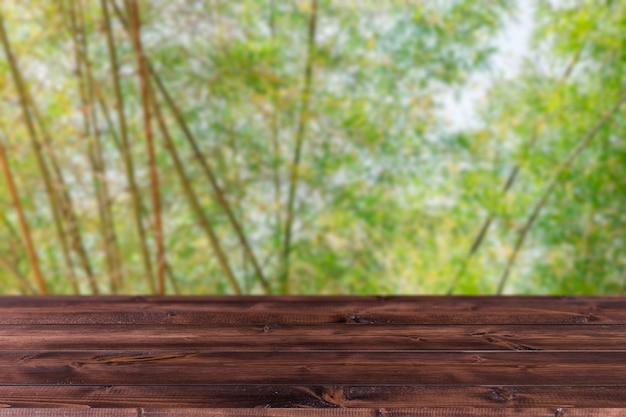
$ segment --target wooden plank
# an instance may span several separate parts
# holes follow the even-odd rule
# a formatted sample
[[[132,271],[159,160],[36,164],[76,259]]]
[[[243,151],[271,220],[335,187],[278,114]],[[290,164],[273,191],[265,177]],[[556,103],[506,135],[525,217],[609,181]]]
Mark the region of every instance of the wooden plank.
[[[56,415],[43,407],[102,416],[237,415],[292,415],[311,412],[316,415],[393,416],[529,415],[533,416],[626,415],[623,410],[602,407],[626,407],[626,297],[170,297],[103,297],[0,297],[0,413],[22,413],[19,407],[28,407],[28,415]]]
[[[626,415],[625,409],[597,408],[563,409],[537,408],[484,409],[478,408],[408,408],[404,409],[384,408],[354,409],[300,409],[296,410],[278,409],[240,409],[236,408],[218,409],[156,409],[134,408],[132,409],[8,409],[0,410],[0,417],[38,417],[47,416],[54,417],[58,416],[79,417],[83,416],[96,417],[173,417],[177,416],[202,417],[289,417],[297,416],[308,417],[484,417],[619,417]]]
[[[124,349],[143,350],[216,350],[220,351],[273,350],[446,350],[578,350],[594,351],[603,350],[626,350],[626,325],[507,325],[392,325],[358,326],[343,324],[317,324],[307,325],[277,324],[273,325],[242,325],[238,326],[198,325],[0,325],[0,340],[2,350],[119,350]]]
[[[27,296],[0,296],[0,305],[14,307],[21,307],[89,305],[96,305],[102,307],[109,305],[137,304],[166,305],[176,304],[189,306],[196,305],[204,306],[208,303],[217,303],[230,306],[237,309],[253,305],[271,305],[278,306],[291,304],[322,305],[375,305],[379,304],[394,305],[406,303],[415,304],[460,305],[474,305],[497,306],[501,307],[543,305],[547,302],[555,306],[568,306],[577,305],[582,306],[592,304],[598,305],[607,303],[624,305],[626,301],[622,295],[564,296],[525,295],[517,296],[463,295],[448,296],[432,295],[356,295],[343,296],[339,295],[280,295],[276,296],[260,295],[227,296],[219,295],[189,295],[179,296],[171,295],[165,296],[143,295],[101,295],[85,296],[61,295],[43,296],[39,295]]]
[[[134,386],[122,385],[63,385],[0,386],[0,407],[52,407],[59,408],[84,407],[105,408],[109,407],[188,408],[225,408],[234,406],[241,408],[331,408],[339,407],[362,408],[376,407],[383,404],[387,407],[445,407],[530,408],[546,407],[559,408],[584,407],[622,407],[626,405],[626,386],[418,386],[350,385],[189,385],[185,386],[175,385]]]
[[[295,410],[273,409],[257,409],[253,410],[223,409],[219,410],[215,413],[205,410],[185,410],[184,414],[179,410],[164,410],[160,409],[152,410],[148,409],[142,416],[149,417],[165,417],[185,415],[192,417],[218,416],[223,417],[239,416],[248,417],[282,417],[303,416],[310,417],[315,416],[328,417],[432,417],[531,417],[623,417],[626,413],[625,409],[535,409],[531,408],[519,409],[470,409],[448,408],[415,408],[409,409],[374,408],[370,409]]]
[[[170,298],[146,297],[43,297],[31,296],[27,297],[0,297],[0,324],[217,324],[328,323],[381,324],[626,324],[626,299],[619,297],[437,297],[433,296],[385,297],[280,297],[260,296],[226,297],[174,297]]]
[[[311,351],[307,352],[259,351],[240,352],[190,351],[118,351],[0,351],[0,385],[54,384],[102,384],[107,385],[184,384],[319,384],[412,385],[416,384],[493,385],[626,385],[626,352],[545,352],[541,351],[511,352],[450,352],[430,351],[408,352],[373,352]]]
[[[61,409],[39,408],[20,408],[16,409],[0,409],[0,417],[62,417],[60,416],[75,417],[87,416],[92,417],[139,417],[143,415],[137,408],[123,409]]]

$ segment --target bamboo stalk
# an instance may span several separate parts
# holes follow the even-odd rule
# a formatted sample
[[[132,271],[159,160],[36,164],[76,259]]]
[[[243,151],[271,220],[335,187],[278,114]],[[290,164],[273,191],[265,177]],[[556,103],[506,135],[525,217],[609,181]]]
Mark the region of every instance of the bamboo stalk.
[[[91,121],[88,115],[91,111],[89,102],[87,98],[87,89],[84,71],[84,57],[79,38],[77,18],[74,0],[68,0],[69,4],[66,12],[69,17],[69,28],[73,43],[75,63],[75,69],[77,76],[78,89],[81,103],[80,108],[83,124],[83,138],[87,144],[87,154],[92,176],[92,180],[95,192],[100,222],[100,227],[103,237],[105,233],[104,229],[102,197],[98,172],[94,159],[93,150],[93,141]],[[110,275],[110,254],[106,247],[105,252]],[[97,287],[94,276],[92,284],[92,291]]]
[[[137,183],[133,159],[129,139],[126,116],[124,109],[124,101],[121,88],[121,82],[118,70],[119,66],[117,58],[116,44],[113,38],[113,33],[111,20],[107,0],[101,0],[107,44],[116,103],[116,109],[121,141],[121,153],[124,164],[126,176],[128,182],[132,203],[133,215],[139,241],[140,250],[148,284],[152,293],[156,293],[154,272],[152,266],[150,251],[149,251],[147,234],[143,222],[142,217],[143,207],[141,199],[141,194]]]
[[[4,268],[4,269],[9,271],[16,277],[19,284],[19,290],[21,295],[35,294],[36,292],[31,286],[26,276],[21,272],[16,264],[7,258],[5,254],[0,254],[0,263]]]
[[[454,288],[458,282],[464,275],[471,260],[482,244],[495,218],[494,212],[490,212],[485,219],[477,234],[474,238],[468,252],[463,261],[461,266],[457,272],[447,292],[447,295],[452,295]],[[574,54],[560,78],[561,83],[565,82],[571,74],[574,68],[579,61],[581,54],[586,44],[586,41],[578,51]],[[502,190],[502,195],[506,195],[517,179],[521,166],[520,162],[515,164],[506,180]],[[543,114],[537,122],[535,130],[533,135],[529,141],[528,145],[528,149],[533,149],[540,135],[544,122],[545,117]]]
[[[29,261],[30,267],[32,273],[40,294],[48,294],[47,285],[42,273],[28,223],[22,207],[18,192],[6,153],[4,142],[0,139],[0,164],[2,167],[3,174],[11,199],[13,205],[17,215],[20,227],[22,233],[22,237]],[[0,31],[4,40],[5,36],[2,18],[0,15]]]
[[[14,244],[20,245],[21,243],[21,239],[18,232],[15,229],[9,220],[4,212],[0,212],[1,217],[0,218],[2,222],[9,232],[10,238],[12,241],[11,246],[16,245]]]
[[[447,295],[452,295],[454,288],[460,279],[464,276],[470,261],[482,244],[495,218],[494,212],[490,212],[485,219],[481,227],[472,242],[471,246],[451,284],[447,293]],[[520,164],[518,162],[512,169],[506,180],[502,190],[502,194],[508,193],[518,176],[520,168]],[[533,147],[540,133],[540,127],[543,126],[542,123],[537,123],[537,127],[533,136],[530,141],[530,147]]]
[[[74,0],[68,0],[68,4],[66,13],[69,17],[69,28],[72,38],[74,51],[75,69],[77,77],[78,90],[81,102],[79,111],[82,117],[83,123],[83,138],[87,143],[87,155],[91,170],[92,178],[96,192],[96,199],[98,206],[98,212],[100,219],[100,226],[102,230],[102,209],[100,189],[96,169],[94,166],[91,131],[91,126],[89,118],[90,106],[86,97],[86,87],[81,46],[79,41],[78,26],[75,7]],[[93,281],[91,285],[92,289],[97,288],[96,282],[90,262],[88,266],[89,275]]]
[[[95,92],[98,97],[97,101],[99,105],[106,124],[107,129],[111,136],[114,145],[117,151],[121,153],[122,148],[122,144],[119,136],[116,131],[116,127],[110,112],[106,99],[104,92],[102,90],[101,86],[95,84]]]
[[[170,282],[175,295],[180,295],[180,289],[178,285],[178,279],[175,274],[170,265],[169,262],[166,265],[166,273],[168,278]]]
[[[151,66],[149,61],[146,59],[147,66],[151,76],[154,80],[159,91],[163,96],[166,103],[183,133],[185,138],[191,147],[195,158],[200,165],[211,186],[215,197],[227,216],[239,240],[251,261],[255,271],[255,275],[263,287],[266,293],[271,293],[271,288],[246,237],[245,232],[236,218],[224,191],[217,180],[215,173],[202,153],[193,134],[191,132],[178,106],[173,99],[161,79]],[[119,18],[124,22],[120,9],[116,9]]]
[[[59,163],[54,152],[55,147],[45,121],[40,112],[29,91],[26,90],[28,103],[33,113],[34,119],[41,133],[45,154],[48,156],[54,177],[55,190],[57,189],[57,195],[60,212],[67,225],[69,238],[71,247],[76,253],[81,266],[86,275],[93,290],[97,288],[93,271],[81,233],[78,217],[75,211],[73,201]],[[70,277],[70,279],[76,295],[80,293],[76,276],[72,267]]]
[[[184,119],[180,110],[161,79],[152,67],[146,56],[146,64],[152,78],[155,82],[157,88],[164,98],[166,103],[183,133],[185,138],[191,147],[195,158],[201,167],[210,184],[215,197],[225,213],[239,240],[251,261],[255,271],[255,275],[266,293],[271,293],[271,288],[262,271],[262,269],[248,241],[244,231],[236,218],[224,191],[219,184],[217,178],[207,160],[202,153],[198,145],[196,140]],[[112,3],[118,18],[122,23],[124,27],[128,30],[128,24],[125,19],[121,10],[113,1]]]
[[[194,157],[199,163],[212,188],[214,194],[220,206],[224,211],[240,242],[251,262],[258,280],[267,294],[271,293],[271,288],[249,243],[245,233],[240,223],[237,219],[224,191],[220,185],[215,174],[200,149],[195,138],[192,134],[184,119],[180,110],[165,87],[159,76],[151,69],[153,77],[160,92],[163,96],[174,117],[182,131],[187,141],[191,146]]]
[[[223,133],[226,137],[223,142],[223,146],[219,147],[212,152],[214,161],[219,173],[223,171],[223,180],[222,189],[239,190],[229,197],[229,206],[243,231],[245,224],[245,214],[243,208],[243,204],[245,184],[242,178],[242,170],[238,163],[239,148],[237,145],[236,134],[234,130],[227,127]],[[255,277],[250,277],[250,265],[249,257],[243,245],[236,249],[241,251],[241,273],[243,284],[243,293],[252,293]],[[233,156],[233,161],[229,162],[225,152],[225,148],[229,148]],[[232,251],[229,260],[236,257]]]
[[[300,114],[297,127],[293,157],[291,164],[291,168],[283,243],[281,285],[282,294],[288,294],[289,290],[290,258],[292,247],[292,232],[295,215],[295,201],[300,171],[300,163],[302,150],[307,123],[309,116],[309,105],[312,86],[313,70],[315,51],[315,40],[317,20],[317,12],[318,0],[311,0],[311,9],[308,27],[308,45],[304,76],[304,82],[301,94]]]
[[[282,187],[280,171],[281,161],[281,155],[279,143],[279,97],[276,84],[272,90],[272,112],[270,118],[270,131],[273,156],[272,161],[272,170],[274,193],[274,208],[275,212],[274,239],[276,247],[280,248],[281,244],[282,230],[281,202],[282,198]],[[269,23],[271,40],[274,47],[276,47],[276,33],[275,0],[270,0],[270,19]]]
[[[54,178],[53,184],[58,201],[60,213],[67,226],[70,243],[66,243],[65,231],[63,235],[62,251],[69,279],[75,294],[79,294],[78,281],[69,255],[70,249],[70,245],[77,253],[80,261],[85,272],[90,279],[93,279],[93,274],[87,253],[80,232],[78,225],[78,219],[74,209],[72,199],[67,186],[64,176],[54,152],[54,148],[51,137],[44,119],[41,114],[28,89],[25,90],[29,107],[32,111],[34,120],[37,124],[43,140],[42,146],[42,150],[47,155],[51,165]]]
[[[30,110],[29,100],[30,96],[25,82],[20,71],[19,66],[11,48],[10,42],[7,35],[4,23],[4,17],[0,11],[0,38],[9,66],[10,71],[18,94],[20,104],[29,137],[30,142],[35,154],[38,167],[44,181],[45,190],[53,217],[57,238],[60,244],[62,254],[68,274],[73,275],[73,269],[60,213],[58,205],[59,199],[54,180],[51,175],[42,151],[42,145],[38,138],[37,132],[34,123]]]
[[[0,220],[8,232],[8,237],[6,242],[9,250],[13,256],[13,259],[9,259],[9,253],[5,254],[4,257],[0,256],[0,263],[4,264],[6,269],[10,270],[15,275],[19,282],[24,294],[34,294],[38,291],[33,288],[29,280],[20,270],[19,265],[23,254],[26,253],[20,233],[17,231],[7,217],[5,211],[0,211]]]
[[[73,202],[62,171],[58,161],[54,152],[55,147],[45,119],[42,115],[28,88],[22,81],[24,94],[27,107],[31,109],[33,119],[40,131],[43,141],[42,149],[49,158],[53,173],[51,176],[53,189],[58,200],[60,214],[62,215],[69,229],[70,240],[73,249],[77,254],[82,267],[87,276],[92,288],[92,292],[97,293],[97,287],[89,259],[80,231],[78,218],[75,212]],[[65,234],[63,231],[60,235],[62,248],[62,252],[69,279],[75,294],[80,294],[77,280],[69,253],[68,245],[65,240]]]
[[[578,144],[562,162],[558,165],[550,179],[543,193],[535,205],[519,233],[512,253],[508,258],[506,265],[499,280],[497,292],[498,296],[502,294],[511,270],[516,260],[520,250],[529,232],[559,180],[564,171],[571,165],[576,158],[599,132],[613,117],[618,111],[626,100],[626,94],[622,94],[615,104],[609,111],[605,112],[599,121],[592,127]]]
[[[28,103],[33,113],[34,119],[41,133],[45,152],[49,159],[55,178],[55,184],[58,184],[58,199],[61,213],[68,226],[71,244],[73,249],[77,254],[82,268],[87,276],[93,290],[95,283],[95,277],[80,230],[78,217],[75,211],[73,200],[58,161],[54,152],[55,147],[53,143],[52,138],[44,119],[41,114],[37,105],[34,101],[28,90],[26,90]],[[77,286],[74,291],[78,294]]]
[[[100,227],[109,277],[110,292],[117,293],[121,287],[123,278],[122,274],[121,259],[114,224],[113,216],[110,205],[111,200],[106,179],[106,169],[102,153],[100,133],[98,126],[94,88],[95,83],[89,58],[89,52],[82,5],[79,1],[71,0],[69,9],[72,37],[73,36],[80,96],[81,97],[84,133],[87,142],[88,152],[88,158],[90,163],[100,222]]]
[[[151,93],[150,88],[149,72],[141,41],[140,29],[140,17],[138,4],[137,0],[130,0],[128,4],[130,15],[130,30],[136,55],[138,68],[142,103],[144,118],[144,130],[148,153],[150,177],[151,177],[151,192],[154,216],[154,232],[157,251],[157,269],[158,293],[162,296],[165,292],[165,248],[163,239],[163,235],[159,181],[156,160],[156,155],[152,131],[150,104],[151,102],[150,97]]]
[[[172,159],[177,173],[188,201],[196,216],[199,224],[205,233],[212,248],[217,257],[218,261],[234,292],[238,295],[242,293],[240,286],[231,268],[228,257],[224,251],[220,242],[201,205],[192,185],[190,180],[185,172],[184,167],[175,145],[172,139],[157,102],[154,100],[154,110],[159,127],[165,143],[165,147]]]
[[[23,241],[19,232],[15,228],[11,222],[7,217],[7,210],[0,210],[0,221],[8,231],[8,235],[5,240],[4,238],[7,249],[7,253],[2,254],[0,251],[0,264],[3,264],[5,268],[11,271],[16,277],[20,285],[23,290],[22,294],[34,294],[38,291],[32,287],[30,282],[26,276],[20,270],[19,265],[26,250],[23,245]],[[12,205],[12,201],[8,201],[5,203]],[[9,250],[13,256],[11,260],[9,254]],[[3,205],[6,201],[2,201]],[[0,132],[0,138],[2,135]]]
[[[80,12],[81,22],[80,26],[83,44],[85,72],[87,77],[87,87],[88,98],[90,103],[89,107],[92,127],[94,158],[95,165],[101,186],[101,195],[104,218],[105,240],[105,246],[110,257],[110,265],[111,273],[110,280],[111,292],[116,293],[122,289],[124,284],[124,277],[122,261],[117,235],[115,228],[115,221],[111,205],[112,201],[106,176],[106,167],[104,159],[104,154],[101,135],[98,125],[95,90],[98,84],[95,80],[89,56],[89,52],[85,22],[84,11],[81,5]]]

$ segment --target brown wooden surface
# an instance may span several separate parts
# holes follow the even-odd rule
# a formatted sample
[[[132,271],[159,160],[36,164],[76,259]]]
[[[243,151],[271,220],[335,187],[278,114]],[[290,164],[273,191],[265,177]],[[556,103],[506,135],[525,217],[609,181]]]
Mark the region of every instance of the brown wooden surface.
[[[355,416],[626,416],[626,297],[303,297],[0,297],[0,415],[191,416],[290,416],[294,415]]]
[[[281,324],[222,326],[218,325],[95,325],[0,325],[1,350],[69,350],[160,349],[164,347],[184,351],[240,351],[273,350],[290,351],[317,350],[321,351],[336,350],[348,351],[415,350],[453,351],[464,350],[578,350],[582,351],[599,350],[622,350],[626,339],[626,325],[596,325],[592,326],[562,325],[402,325],[350,326],[343,324]]]
[[[251,324],[318,324],[327,323],[350,324],[592,324],[626,324],[626,297],[485,297],[457,296],[453,297],[419,296],[396,297],[376,296],[351,297],[347,296],[322,297],[269,296],[251,297],[108,297],[104,296],[86,297],[59,296],[55,297],[5,297],[0,303],[0,324],[134,324],[209,324],[228,325]]]
[[[364,409],[301,409],[295,410],[273,409],[156,409],[136,408],[138,409],[90,409],[86,410],[68,409],[24,409],[0,410],[0,417],[6,416],[15,417],[55,417],[60,416],[77,417],[81,416],[104,417],[171,417],[175,416],[206,417],[289,417],[295,416],[310,417],[483,417],[620,417],[624,416],[624,410],[617,408],[598,408],[562,409],[540,408],[514,409],[464,408],[404,408],[400,409],[386,408]]]

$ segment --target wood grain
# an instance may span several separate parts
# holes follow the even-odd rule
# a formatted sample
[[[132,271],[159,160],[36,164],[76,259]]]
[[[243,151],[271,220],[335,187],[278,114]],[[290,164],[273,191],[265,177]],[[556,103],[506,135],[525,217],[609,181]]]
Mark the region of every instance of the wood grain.
[[[600,385],[626,385],[626,352],[480,352],[387,352],[383,351],[371,352],[310,351],[306,352],[276,351],[233,352],[229,351],[158,351],[0,351],[0,384],[23,385],[32,384],[178,384],[411,384],[482,384],[503,385],[526,384],[585,385],[591,380]]]
[[[199,407],[224,408],[235,405],[247,408],[362,408],[374,407],[384,404],[388,407],[438,407],[445,403],[452,403],[457,407],[519,408],[540,407],[570,408],[575,407],[620,407],[626,403],[626,386],[481,386],[461,385],[399,386],[377,385],[153,385],[30,385],[26,386],[0,386],[0,407],[82,407],[100,408],[113,407],[146,407],[150,408],[177,407],[195,408]]]
[[[305,350],[491,350],[576,350],[587,351],[626,350],[626,325],[596,325],[592,326],[564,325],[382,325],[357,326],[346,324],[319,324],[305,325],[283,324],[225,326],[215,325],[52,325],[0,325],[0,338],[3,350],[78,350],[127,349],[142,350],[222,350],[227,351],[266,350],[300,351]]]
[[[235,408],[219,409],[149,409],[143,408],[125,409],[18,409],[0,410],[0,417],[27,417],[58,416],[79,417],[83,416],[100,417],[176,417],[180,416],[201,417],[288,417],[296,416],[309,417],[429,417],[597,417],[624,417],[624,409],[598,408],[563,409],[542,408],[540,409],[532,408],[489,409],[477,408],[448,408],[404,408],[400,409],[388,408],[348,409],[302,409],[296,410],[274,409],[239,409]]]
[[[32,297],[0,297],[0,416],[77,415],[112,416],[291,416],[295,415],[342,416],[626,416],[626,370],[626,297],[320,297],[142,297],[70,297]]]
[[[490,297],[481,296],[451,297],[424,296],[386,297],[294,297],[263,296],[241,297],[172,297],[170,301],[152,297],[123,297],[101,296],[92,297],[59,296],[55,297],[0,297],[0,324],[221,324],[225,325],[282,323],[287,324],[340,323],[363,324],[626,324],[626,299],[619,297],[578,298],[572,297]],[[21,303],[20,298],[29,298]]]

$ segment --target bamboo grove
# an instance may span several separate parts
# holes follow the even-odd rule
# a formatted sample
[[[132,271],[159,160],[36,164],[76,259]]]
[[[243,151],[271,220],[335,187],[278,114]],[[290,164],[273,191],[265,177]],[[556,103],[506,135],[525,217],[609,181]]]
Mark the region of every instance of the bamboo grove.
[[[467,0],[431,1],[271,0],[213,1],[69,0],[7,1],[0,4],[0,291],[13,294],[145,294],[436,293],[616,293],[626,289],[626,138],[626,6],[623,2],[533,1],[531,48],[513,75],[498,72],[494,63],[505,32],[524,12],[516,2]],[[487,84],[472,125],[455,125],[444,101],[473,87],[477,82]]]

